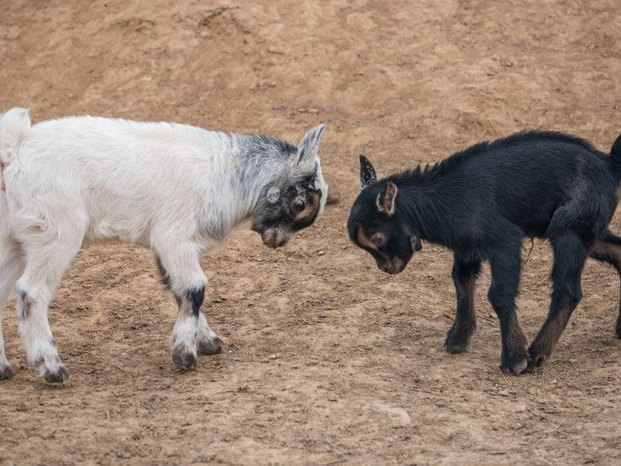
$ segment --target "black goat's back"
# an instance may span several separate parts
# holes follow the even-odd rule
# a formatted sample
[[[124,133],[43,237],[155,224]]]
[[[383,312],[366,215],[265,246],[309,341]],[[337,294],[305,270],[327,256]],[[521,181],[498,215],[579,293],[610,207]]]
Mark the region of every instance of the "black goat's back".
[[[531,131],[517,134],[491,142],[477,144],[430,167],[412,170],[388,177],[400,188],[399,206],[431,238],[435,236],[437,241],[448,246],[455,246],[463,242],[469,244],[501,240],[501,236],[521,230],[521,236],[545,236],[553,216],[558,209],[567,206],[566,220],[589,225],[593,228],[593,234],[599,236],[612,217],[617,201],[616,193],[621,171],[616,157],[605,155],[584,140],[563,133]],[[430,215],[422,205],[433,207],[438,215]],[[375,189],[381,189],[382,179]]]

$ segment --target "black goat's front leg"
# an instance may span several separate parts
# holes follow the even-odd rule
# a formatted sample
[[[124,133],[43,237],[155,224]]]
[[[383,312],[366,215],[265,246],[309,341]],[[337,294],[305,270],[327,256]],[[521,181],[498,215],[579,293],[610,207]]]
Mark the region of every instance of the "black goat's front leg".
[[[502,347],[500,367],[502,371],[512,374],[518,374],[524,371],[528,365],[527,341],[519,323],[516,311],[515,300],[518,292],[520,272],[520,246],[509,250],[504,250],[493,256],[490,260],[492,283],[488,293],[489,299],[499,319],[501,331]]]
[[[457,298],[457,306],[455,319],[453,324],[449,330],[446,337],[445,344],[446,350],[450,353],[459,353],[463,352],[467,349],[470,339],[476,328],[476,318],[474,306],[474,292],[476,280],[480,270],[480,261],[465,261],[456,254],[454,260],[452,275],[455,286]]]

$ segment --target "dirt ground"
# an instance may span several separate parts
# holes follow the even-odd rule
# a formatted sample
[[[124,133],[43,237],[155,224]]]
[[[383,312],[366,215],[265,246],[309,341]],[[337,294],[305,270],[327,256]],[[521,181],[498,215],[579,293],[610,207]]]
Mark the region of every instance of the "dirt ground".
[[[486,268],[477,288],[478,331],[467,354],[449,356],[441,347],[455,309],[450,252],[426,243],[402,275],[389,276],[377,270],[370,256],[351,245],[344,230],[349,208],[359,190],[357,154],[367,153],[382,175],[423,162],[434,162],[472,143],[530,127],[576,132],[606,151],[621,129],[621,17],[616,0],[404,1],[242,1],[0,0],[0,112],[17,105],[30,107],[34,121],[78,113],[185,122],[212,129],[264,133],[296,141],[315,123],[327,123],[321,151],[325,176],[340,192],[341,202],[286,247],[272,252],[244,224],[220,250],[202,259],[211,283],[205,308],[211,324],[226,342],[222,355],[201,358],[196,372],[182,373],[171,362],[169,339],[176,312],[174,300],[162,289],[149,251],[117,243],[83,249],[66,275],[50,312],[51,325],[71,379],[62,387],[45,386],[34,367],[26,365],[12,301],[4,319],[7,353],[16,375],[0,385],[0,464],[27,464],[458,464],[621,464],[621,343],[613,333],[619,300],[619,280],[613,270],[589,262],[583,277],[584,296],[551,360],[538,374],[509,377],[498,372],[500,341],[498,323],[486,299],[489,275]],[[524,268],[519,309],[525,332],[532,339],[547,313],[551,257],[547,244],[538,240]],[[621,217],[612,226],[621,232]]]

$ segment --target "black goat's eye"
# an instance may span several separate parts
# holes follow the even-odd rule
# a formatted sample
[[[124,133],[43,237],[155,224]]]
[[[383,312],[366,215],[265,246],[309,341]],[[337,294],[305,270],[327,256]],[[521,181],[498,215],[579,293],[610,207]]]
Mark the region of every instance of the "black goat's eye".
[[[306,208],[306,204],[304,200],[299,199],[297,200],[296,200],[294,204],[294,208],[297,213],[301,213]]]
[[[370,238],[372,243],[378,247],[383,245],[385,241],[385,237],[386,236],[381,233],[375,233]]]

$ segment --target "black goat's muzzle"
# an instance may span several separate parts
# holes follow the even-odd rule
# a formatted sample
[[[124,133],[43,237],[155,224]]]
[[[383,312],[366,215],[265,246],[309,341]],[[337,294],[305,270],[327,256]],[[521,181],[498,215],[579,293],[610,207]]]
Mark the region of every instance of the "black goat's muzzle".
[[[397,274],[401,272],[406,268],[407,262],[395,257],[388,261],[381,263],[378,262],[378,268],[383,271],[390,274]]]

